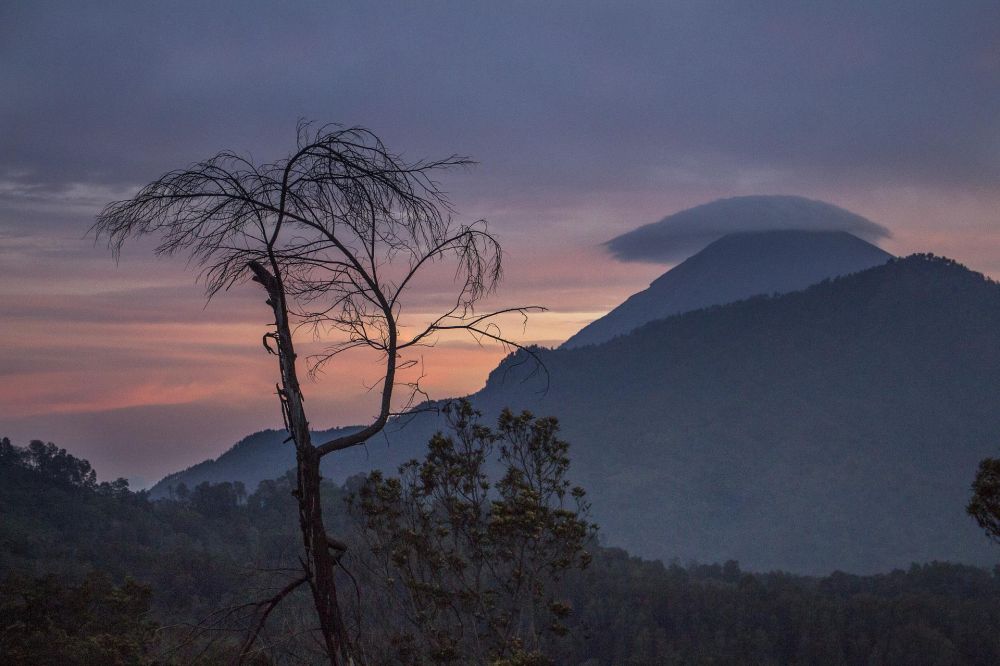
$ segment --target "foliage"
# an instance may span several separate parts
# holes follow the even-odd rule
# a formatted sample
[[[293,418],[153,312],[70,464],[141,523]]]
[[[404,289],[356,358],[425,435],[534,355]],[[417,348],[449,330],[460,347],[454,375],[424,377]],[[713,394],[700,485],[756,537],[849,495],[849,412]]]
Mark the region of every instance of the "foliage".
[[[92,468],[88,461],[76,458],[63,449],[50,442],[46,443],[40,440],[32,440],[27,447],[23,449],[12,444],[8,438],[4,437],[0,441],[0,467],[18,466],[36,471],[40,475],[60,485],[91,490],[107,495],[124,497],[129,495],[128,481],[121,477],[114,481],[98,483],[96,473]]]
[[[244,508],[214,507],[197,499],[204,493],[216,498],[224,496],[225,485],[194,490],[192,502],[150,502],[145,493],[132,493],[125,484],[92,483],[78,470],[90,470],[90,464],[49,446],[20,448],[2,439],[0,465],[0,570],[33,579],[53,574],[64,584],[80,584],[92,571],[100,571],[121,585],[130,577],[155,590],[150,603],[157,620],[170,627],[161,632],[163,649],[169,649],[173,643],[187,640],[188,626],[210,615],[213,610],[235,604],[247,593],[240,585],[247,580],[246,568],[255,559],[259,534],[247,518]],[[37,465],[31,451],[57,452],[60,465]],[[62,469],[65,473],[53,474],[52,469]]]
[[[1000,542],[1000,459],[986,458],[981,461],[972,487],[973,495],[967,507],[967,513],[972,516],[991,539]]]
[[[154,664],[152,653],[155,646],[157,625],[149,619],[150,589],[130,580],[117,587],[105,575],[91,574],[78,585],[66,585],[53,576],[32,579],[13,577],[0,585],[0,651],[6,663],[26,666],[59,664],[74,665]]]
[[[570,568],[549,592],[574,610],[561,621],[569,630],[565,637],[544,644],[548,657],[572,666],[694,664],[1000,664],[1000,572],[936,562],[868,577],[837,573],[819,577],[747,572],[733,561],[723,565],[669,564],[632,557],[621,550],[590,545],[593,561],[586,569]],[[70,618],[73,606],[54,602],[82,594],[107,600],[109,587],[94,586],[95,593],[79,593],[91,570],[106,570],[120,594],[130,576],[151,591],[149,616],[133,605],[135,619],[159,622],[163,627],[137,659],[155,658],[160,664],[229,664],[246,630],[237,611],[285,584],[280,568],[294,565],[298,552],[287,544],[297,528],[293,477],[267,481],[240,503],[232,486],[217,492],[229,509],[221,513],[177,499],[151,502],[138,492],[120,498],[69,486],[28,467],[9,464],[9,455],[0,467],[0,569],[16,576],[0,588],[0,609],[24,608],[23,593],[37,596],[35,608],[49,608],[52,618]],[[310,663],[320,656],[306,632],[313,627],[308,594],[300,592],[271,617],[255,657],[259,662]],[[66,641],[73,642],[90,632],[100,646],[135,646],[145,630],[113,611],[108,625],[84,624],[76,635],[66,627]],[[344,509],[348,489],[326,482],[323,501],[332,528],[346,534],[355,522]],[[14,663],[75,663],[49,658],[48,645],[23,638],[19,644],[35,652]],[[359,575],[357,592],[367,604],[385,602],[386,588]],[[510,654],[506,664],[531,664],[530,655]],[[52,572],[54,591],[34,581]],[[389,636],[369,633],[363,641],[370,645]],[[353,480],[349,487],[356,495],[362,481]],[[370,623],[361,626],[370,633],[381,629]],[[11,625],[4,614],[0,628]]]
[[[574,659],[566,663],[597,665],[745,664],[749,665],[864,664],[995,664],[1000,658],[1000,638],[991,627],[1000,627],[1000,569],[992,573],[972,567],[941,563],[919,565],[874,576],[856,576],[838,572],[817,579],[780,573],[754,574],[741,571],[737,564],[680,566],[640,560],[614,548],[597,551],[593,566],[566,582],[585,629],[572,634]]]
[[[432,437],[424,461],[413,460],[400,467],[398,479],[374,472],[363,481],[349,505],[360,522],[360,536],[374,557],[358,556],[368,566],[369,582],[380,594],[379,623],[394,628],[390,641],[398,663],[476,663],[533,664],[552,663],[540,652],[549,635],[565,635],[570,607],[556,598],[555,586],[567,570],[585,567],[591,559],[586,547],[596,529],[586,519],[589,510],[584,491],[565,478],[569,467],[568,444],[559,438],[557,420],[503,411],[494,430],[482,425],[469,402],[460,401],[444,408],[452,431]],[[490,468],[495,461],[499,478],[491,481]]]

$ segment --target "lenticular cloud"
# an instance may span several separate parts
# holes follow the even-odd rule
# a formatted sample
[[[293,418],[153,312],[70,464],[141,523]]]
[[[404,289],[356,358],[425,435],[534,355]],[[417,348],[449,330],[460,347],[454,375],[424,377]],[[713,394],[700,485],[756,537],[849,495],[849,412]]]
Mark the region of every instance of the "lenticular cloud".
[[[604,245],[616,259],[627,262],[675,262],[693,254],[715,240],[730,233],[775,230],[844,231],[869,241],[874,241],[891,236],[888,230],[866,218],[829,203],[796,196],[758,195],[721,199],[672,214],[657,222],[645,225],[607,241]]]

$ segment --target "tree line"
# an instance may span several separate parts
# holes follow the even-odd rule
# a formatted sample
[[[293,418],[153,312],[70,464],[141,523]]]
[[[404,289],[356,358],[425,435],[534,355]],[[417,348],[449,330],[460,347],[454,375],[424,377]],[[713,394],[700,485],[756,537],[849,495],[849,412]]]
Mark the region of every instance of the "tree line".
[[[582,492],[566,484],[569,455],[552,421],[511,414],[494,426],[456,413],[455,430],[431,441],[424,456],[395,473],[356,477],[343,486],[323,482],[324,509],[346,544],[345,567],[356,579],[344,608],[354,644],[383,663],[418,664],[498,663],[619,664],[721,663],[744,664],[990,664],[1000,660],[1000,572],[946,563],[927,563],[873,577],[836,573],[823,577],[744,572],[736,562],[706,565],[646,561],[594,542]],[[241,657],[248,632],[261,617],[261,605],[294,580],[296,550],[288,548],[288,535],[295,535],[294,475],[266,482],[250,494],[236,484],[203,484],[156,503],[130,490],[114,493],[88,481],[90,465],[53,446],[33,447],[58,464],[39,466],[29,451],[5,442],[0,460],[0,569],[8,572],[0,587],[0,653],[18,656],[18,663],[225,663]],[[520,508],[542,507],[518,473],[495,463],[512,438],[554,465],[565,503],[552,502],[530,525],[568,538],[543,557],[523,560],[489,551],[509,551],[526,540],[524,515],[501,529]],[[313,663],[326,657],[322,643],[309,639],[311,596],[298,588],[268,618],[245,663]],[[519,598],[500,588],[524,562],[548,563],[559,573],[539,597],[528,584]],[[502,502],[491,525],[492,505],[476,520],[475,479],[490,485],[489,502]],[[533,618],[535,633],[512,631],[503,652],[488,643],[497,629],[528,628]],[[470,588],[469,570],[497,565],[498,578]],[[451,520],[420,499],[442,491],[456,517]],[[477,625],[476,595],[494,606],[493,626]],[[461,538],[440,534],[456,524],[468,530]],[[391,584],[377,574],[396,572]],[[510,490],[493,488],[506,478]]]

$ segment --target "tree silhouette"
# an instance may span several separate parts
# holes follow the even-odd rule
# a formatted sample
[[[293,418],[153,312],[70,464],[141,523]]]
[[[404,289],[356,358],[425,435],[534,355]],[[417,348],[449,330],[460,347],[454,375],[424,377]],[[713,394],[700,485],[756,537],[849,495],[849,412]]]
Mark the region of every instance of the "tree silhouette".
[[[966,509],[968,514],[972,516],[980,526],[992,540],[1000,542],[1000,459],[986,458],[981,461],[974,481],[972,485],[973,495]]]
[[[302,577],[295,580],[310,586],[330,663],[347,665],[352,659],[350,642],[338,604],[335,569],[343,544],[326,533],[320,503],[320,460],[330,453],[362,444],[382,430],[391,415],[395,387],[403,384],[410,390],[405,409],[423,392],[418,381],[401,382],[399,372],[417,363],[405,354],[432,342],[440,331],[461,331],[514,348],[522,348],[502,334],[495,318],[513,312],[525,317],[533,306],[481,313],[474,307],[501,279],[501,247],[482,221],[453,225],[451,204],[433,177],[439,170],[471,164],[468,159],[454,155],[440,160],[409,162],[389,151],[369,129],[299,124],[296,151],[286,159],[263,165],[227,151],[186,169],[170,172],[140,190],[134,198],[107,205],[91,229],[98,239],[105,239],[117,258],[126,239],[146,235],[159,236],[158,255],[185,253],[200,267],[209,297],[249,279],[262,285],[274,317],[273,329],[263,335],[263,346],[278,358],[280,381],[277,389],[284,421],[296,451],[299,518],[304,549]],[[378,415],[362,430],[326,441],[313,443],[304,407],[293,334],[303,326],[325,336],[330,345],[321,353],[307,359],[307,369],[313,374],[350,349],[376,350],[384,364]],[[403,304],[415,276],[431,263],[446,259],[455,262],[456,299],[448,309],[404,334]]]
[[[521,664],[528,666],[552,665],[551,640],[566,633],[570,607],[557,596],[556,585],[565,574],[588,567],[596,526],[588,522],[589,507],[584,490],[568,481],[568,443],[559,438],[558,420],[503,410],[494,429],[480,423],[481,415],[465,400],[450,404],[444,410],[450,429],[431,438],[425,457],[402,464],[398,477],[385,477],[379,470],[368,475],[349,499],[350,512],[358,523],[360,538],[367,544],[364,585],[381,590],[375,611],[388,628],[372,642],[376,663]]]

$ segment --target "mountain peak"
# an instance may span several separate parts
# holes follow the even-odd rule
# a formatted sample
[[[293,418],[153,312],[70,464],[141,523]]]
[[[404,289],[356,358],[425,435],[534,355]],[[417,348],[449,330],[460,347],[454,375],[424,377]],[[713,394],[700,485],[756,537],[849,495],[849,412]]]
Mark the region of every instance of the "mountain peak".
[[[488,420],[506,408],[559,417],[564,440],[572,443],[573,476],[593,497],[594,517],[609,541],[647,558],[736,559],[752,570],[782,569],[815,575],[837,568],[858,573],[885,571],[912,561],[944,559],[983,564],[996,560],[980,530],[963,513],[969,481],[979,460],[994,448],[1000,417],[1000,285],[950,260],[930,255],[913,255],[787,294],[752,299],[655,321],[611,342],[570,350],[536,350],[548,372],[532,377],[523,351],[504,359],[483,390],[469,397]],[[438,415],[428,412],[391,423],[383,438],[328,458],[323,477],[342,483],[351,475],[375,469],[392,470],[417,454],[443,425]],[[239,479],[252,489],[260,479],[278,477],[295,464],[283,433],[274,431],[252,437],[212,464],[182,473],[159,486]],[[727,257],[730,246],[743,251],[757,241],[793,250],[798,241],[857,245],[852,235],[781,234],[730,237],[719,242],[701,258]]]
[[[892,255],[846,231],[785,229],[736,232],[723,236],[652,282],[649,288],[632,296],[605,316],[589,324],[563,344],[563,348],[597,344],[627,333],[648,322],[692,310],[728,303],[763,294],[785,293],[800,290],[825,279],[860,271],[887,262]]]
[[[734,233],[785,230],[820,231],[841,231],[872,241],[889,236],[888,230],[860,215],[826,202],[790,195],[753,195],[719,199],[674,213],[657,222],[644,225],[610,240],[604,246],[618,259],[624,261],[674,263],[695,253],[716,239]]]

